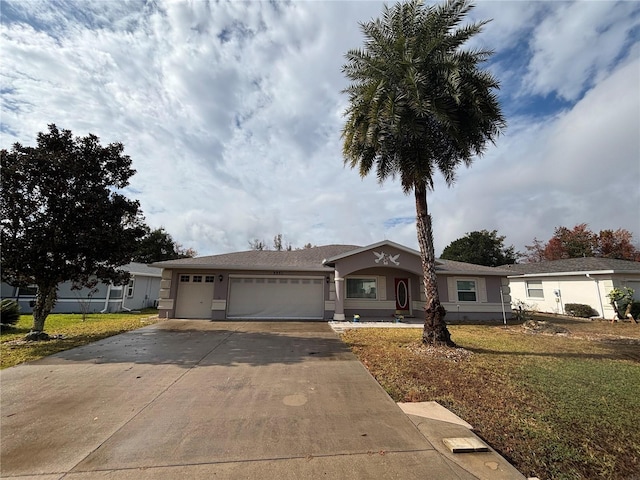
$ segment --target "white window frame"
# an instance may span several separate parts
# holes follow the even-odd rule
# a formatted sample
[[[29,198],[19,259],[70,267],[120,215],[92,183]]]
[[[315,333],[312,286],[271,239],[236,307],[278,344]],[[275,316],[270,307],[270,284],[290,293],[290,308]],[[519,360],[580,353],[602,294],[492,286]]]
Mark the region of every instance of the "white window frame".
[[[130,278],[127,287],[127,292],[126,294],[127,298],[131,298],[134,296],[135,278]]]
[[[455,278],[456,294],[456,302],[473,303],[479,303],[479,281],[475,278]],[[460,290],[458,282],[472,282],[474,286],[474,290]],[[467,293],[472,292],[475,296],[475,300],[468,300],[460,299],[460,293]]]
[[[378,300],[379,296],[378,285],[378,278],[375,276],[356,276],[352,277],[347,277],[345,283],[345,298],[347,299],[368,300],[373,301]],[[361,296],[349,296],[349,291],[348,284],[350,280],[370,281],[374,282],[375,286],[375,297]]]
[[[526,280],[525,283],[526,294],[527,298],[538,299],[544,299],[544,291],[543,284],[542,280]],[[538,291],[541,293],[538,295],[531,295],[533,291]],[[530,286],[531,283],[536,283],[535,287]],[[539,289],[537,287],[539,283]]]

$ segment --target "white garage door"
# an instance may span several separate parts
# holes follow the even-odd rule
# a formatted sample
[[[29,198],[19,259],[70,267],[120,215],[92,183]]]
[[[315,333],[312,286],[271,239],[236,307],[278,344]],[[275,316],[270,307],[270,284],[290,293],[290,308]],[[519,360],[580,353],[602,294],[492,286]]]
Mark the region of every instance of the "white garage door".
[[[275,277],[231,277],[230,280],[227,318],[285,319],[324,319],[324,277],[285,277],[277,276]]]
[[[215,280],[215,276],[209,275],[180,274],[178,278],[178,290],[176,302],[176,318],[206,319],[210,319],[212,315],[212,303],[214,291]]]

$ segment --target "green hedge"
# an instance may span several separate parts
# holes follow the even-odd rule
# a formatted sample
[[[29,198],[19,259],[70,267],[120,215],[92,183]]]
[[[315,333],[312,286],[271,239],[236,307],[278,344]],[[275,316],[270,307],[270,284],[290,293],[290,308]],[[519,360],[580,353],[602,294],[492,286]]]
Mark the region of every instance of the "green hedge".
[[[600,314],[590,306],[585,304],[566,303],[565,306],[565,312],[570,315],[585,318],[589,318]]]
[[[9,299],[3,299],[0,303],[0,324],[7,325],[13,325],[17,323],[20,317],[20,309],[18,304],[16,301]]]

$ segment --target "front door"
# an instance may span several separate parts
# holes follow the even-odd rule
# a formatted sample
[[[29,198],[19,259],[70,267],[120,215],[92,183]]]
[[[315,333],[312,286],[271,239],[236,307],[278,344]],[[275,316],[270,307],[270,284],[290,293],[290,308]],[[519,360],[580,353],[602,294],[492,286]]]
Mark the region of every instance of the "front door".
[[[395,278],[395,292],[396,314],[410,314],[409,282],[409,278]]]

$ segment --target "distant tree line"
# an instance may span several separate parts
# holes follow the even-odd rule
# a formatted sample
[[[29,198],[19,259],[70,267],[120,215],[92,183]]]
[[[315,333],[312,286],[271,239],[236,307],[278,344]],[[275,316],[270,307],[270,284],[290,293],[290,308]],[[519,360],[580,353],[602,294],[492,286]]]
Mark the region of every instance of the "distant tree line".
[[[590,257],[611,258],[632,261],[640,261],[640,250],[634,245],[632,233],[625,229],[620,228],[616,230],[602,230],[598,233],[591,231],[586,223],[576,225],[572,229],[562,226],[556,228],[553,235],[546,243],[534,238],[532,245],[525,246],[526,253],[516,252],[513,246],[506,247],[504,244],[505,236],[498,235],[497,230],[490,231],[486,230],[476,231],[468,233],[463,237],[452,242],[444,249],[440,258],[488,266],[497,266],[521,262],[530,263],[571,258]]]
[[[597,234],[589,229],[586,223],[576,225],[571,229],[561,226],[556,228],[552,237],[546,243],[534,238],[533,244],[526,246],[527,252],[523,260],[528,263],[571,258],[589,257],[612,258],[633,261],[640,261],[640,251],[633,243],[633,234],[627,230],[620,228],[616,230],[602,230]]]
[[[274,236],[272,246],[270,245],[263,239],[254,238],[248,242],[251,250],[256,250],[260,251],[264,250],[287,251],[292,251],[294,248],[290,242],[284,242],[283,234],[279,233]],[[301,248],[295,248],[296,250],[312,248],[314,245],[307,243]]]
[[[143,237],[138,241],[136,250],[133,255],[132,260],[133,262],[147,263],[184,258],[195,257],[198,253],[192,248],[185,248],[180,244],[174,241],[171,235],[162,227],[153,230],[144,224],[143,226],[145,233]]]

